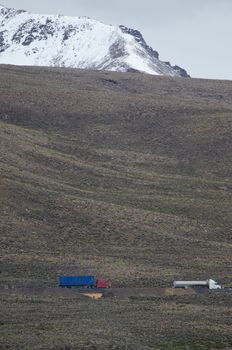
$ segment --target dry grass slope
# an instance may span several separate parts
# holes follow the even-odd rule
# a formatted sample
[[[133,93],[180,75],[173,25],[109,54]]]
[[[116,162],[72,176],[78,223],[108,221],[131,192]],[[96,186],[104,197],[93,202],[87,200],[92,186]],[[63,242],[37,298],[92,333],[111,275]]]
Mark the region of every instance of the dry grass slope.
[[[56,286],[56,276],[60,274],[88,274],[101,275],[112,280],[115,286],[168,286],[176,278],[214,278],[225,284],[231,284],[232,227],[231,210],[232,168],[231,164],[232,82],[159,77],[136,74],[126,74],[65,69],[0,66],[0,215],[1,245],[2,249],[1,284],[32,287]],[[182,300],[178,297],[157,298],[153,300],[101,301],[94,303],[90,301],[5,295],[3,303],[7,315],[2,323],[5,348],[15,348],[48,349],[94,349],[153,349],[157,348],[186,349],[186,346],[205,349],[232,346],[232,329],[227,315],[232,306],[230,297],[210,297],[209,302],[202,297],[192,296]],[[12,308],[19,326],[13,329],[11,316]],[[82,324],[83,330],[74,332]]]

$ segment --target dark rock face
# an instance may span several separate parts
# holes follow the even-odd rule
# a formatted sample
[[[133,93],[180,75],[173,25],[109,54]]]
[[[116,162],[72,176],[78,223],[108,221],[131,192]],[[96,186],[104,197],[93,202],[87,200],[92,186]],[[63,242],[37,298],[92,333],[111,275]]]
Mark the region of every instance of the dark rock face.
[[[27,35],[28,31],[28,28],[30,25],[32,21],[32,20],[29,21],[25,22],[24,24],[19,27],[19,28],[14,34],[12,38],[12,41],[15,43],[19,44],[23,38],[26,32]],[[30,34],[33,35],[33,33]]]
[[[151,56],[157,58],[155,59],[159,59],[159,53],[156,51],[151,48],[153,47],[148,46],[142,35],[138,30],[133,30],[135,29],[128,28],[122,25],[119,26],[119,27],[122,31],[122,32],[133,36],[137,42],[143,46]]]
[[[27,11],[21,10],[17,10],[10,8],[3,7],[0,11],[0,14],[6,18],[4,19],[7,19],[15,15],[20,14],[25,12]],[[1,3],[0,6],[2,6]]]
[[[33,35],[28,35],[22,43],[22,45],[27,46],[29,46],[34,40],[35,39]]]
[[[129,68],[128,67],[127,72],[132,73],[139,73],[139,70],[133,69],[134,68]]]
[[[7,31],[1,31],[0,34],[0,53],[5,51],[5,50],[9,48],[10,45],[5,42],[4,33]]]
[[[70,25],[66,28],[68,29],[65,29],[63,37],[63,41],[65,41],[69,39],[73,32],[74,34],[76,30],[75,29],[72,25]]]
[[[137,30],[131,29],[126,27],[122,25],[119,26],[123,33],[125,33],[133,36],[138,43],[145,48],[146,51],[151,57],[156,59],[159,60],[159,53],[151,48],[153,47],[148,46],[141,33]],[[166,65],[170,70],[170,68],[177,72],[181,77],[190,77],[186,71],[182,68],[176,65],[174,66],[171,65],[170,62],[161,62],[160,60],[160,63]],[[132,70],[131,69],[127,70],[131,72],[133,71],[137,71],[133,69]]]
[[[182,68],[176,65],[171,67],[181,75],[179,76],[186,77],[190,77],[190,74],[189,76],[185,69]]]
[[[4,45],[4,31],[1,31],[0,34],[0,47]]]
[[[54,29],[53,24],[49,19],[47,19],[46,24],[39,24],[32,20],[30,20],[24,23],[15,33],[12,39],[12,41],[18,44],[20,43],[25,46],[26,46],[30,45],[33,41],[37,39],[41,40],[45,40],[47,39],[49,35],[54,35],[55,31],[55,27]]]
[[[110,55],[112,59],[116,59],[122,57],[126,55],[126,52],[123,41],[120,41],[120,40],[114,43],[114,44],[110,46],[109,51]]]
[[[54,25],[52,21],[48,19],[47,18],[45,26],[44,24],[40,25],[39,26],[39,35],[44,36],[44,39],[46,39],[48,35],[49,35],[53,36],[56,30],[54,27]]]

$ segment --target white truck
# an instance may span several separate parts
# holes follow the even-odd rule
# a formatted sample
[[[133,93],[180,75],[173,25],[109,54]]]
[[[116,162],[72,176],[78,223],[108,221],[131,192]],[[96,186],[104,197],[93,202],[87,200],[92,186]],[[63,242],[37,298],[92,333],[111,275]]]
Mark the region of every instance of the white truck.
[[[211,279],[208,279],[203,281],[198,280],[192,281],[174,281],[173,286],[175,288],[207,288],[211,290],[216,289],[221,289],[222,287],[215,281]]]

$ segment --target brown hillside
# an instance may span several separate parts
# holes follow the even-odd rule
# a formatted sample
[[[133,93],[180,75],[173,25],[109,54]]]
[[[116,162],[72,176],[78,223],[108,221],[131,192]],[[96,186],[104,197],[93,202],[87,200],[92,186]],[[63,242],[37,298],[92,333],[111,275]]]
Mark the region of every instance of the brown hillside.
[[[214,278],[221,283],[232,285],[232,279],[230,270],[232,251],[231,181],[232,127],[232,82],[161,77],[138,74],[87,71],[64,69],[0,66],[0,192],[0,224],[2,253],[1,284],[31,287],[56,286],[56,279],[59,274],[88,274],[99,275],[112,280],[115,287],[170,286],[175,278]],[[207,326],[202,333],[202,339],[212,333],[221,341],[213,327]],[[141,347],[147,335],[145,330],[145,338],[133,339]],[[147,346],[156,342],[150,337]],[[185,343],[186,339],[182,337],[180,341]],[[116,338],[113,344],[120,344]],[[212,299],[213,306],[218,302]]]

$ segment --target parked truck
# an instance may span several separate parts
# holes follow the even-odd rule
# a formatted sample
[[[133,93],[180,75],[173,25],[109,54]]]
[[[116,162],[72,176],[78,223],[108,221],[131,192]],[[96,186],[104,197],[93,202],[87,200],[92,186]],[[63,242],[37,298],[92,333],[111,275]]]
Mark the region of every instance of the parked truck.
[[[78,287],[81,288],[95,288],[99,289],[103,288],[103,289],[112,287],[112,283],[102,278],[97,278],[93,276],[59,276],[58,279],[58,283],[59,287],[66,288]]]
[[[198,280],[192,281],[174,281],[173,286],[175,288],[207,288],[211,290],[216,289],[221,289],[222,287],[215,281],[211,279],[206,279],[208,280],[201,280],[203,281]]]

